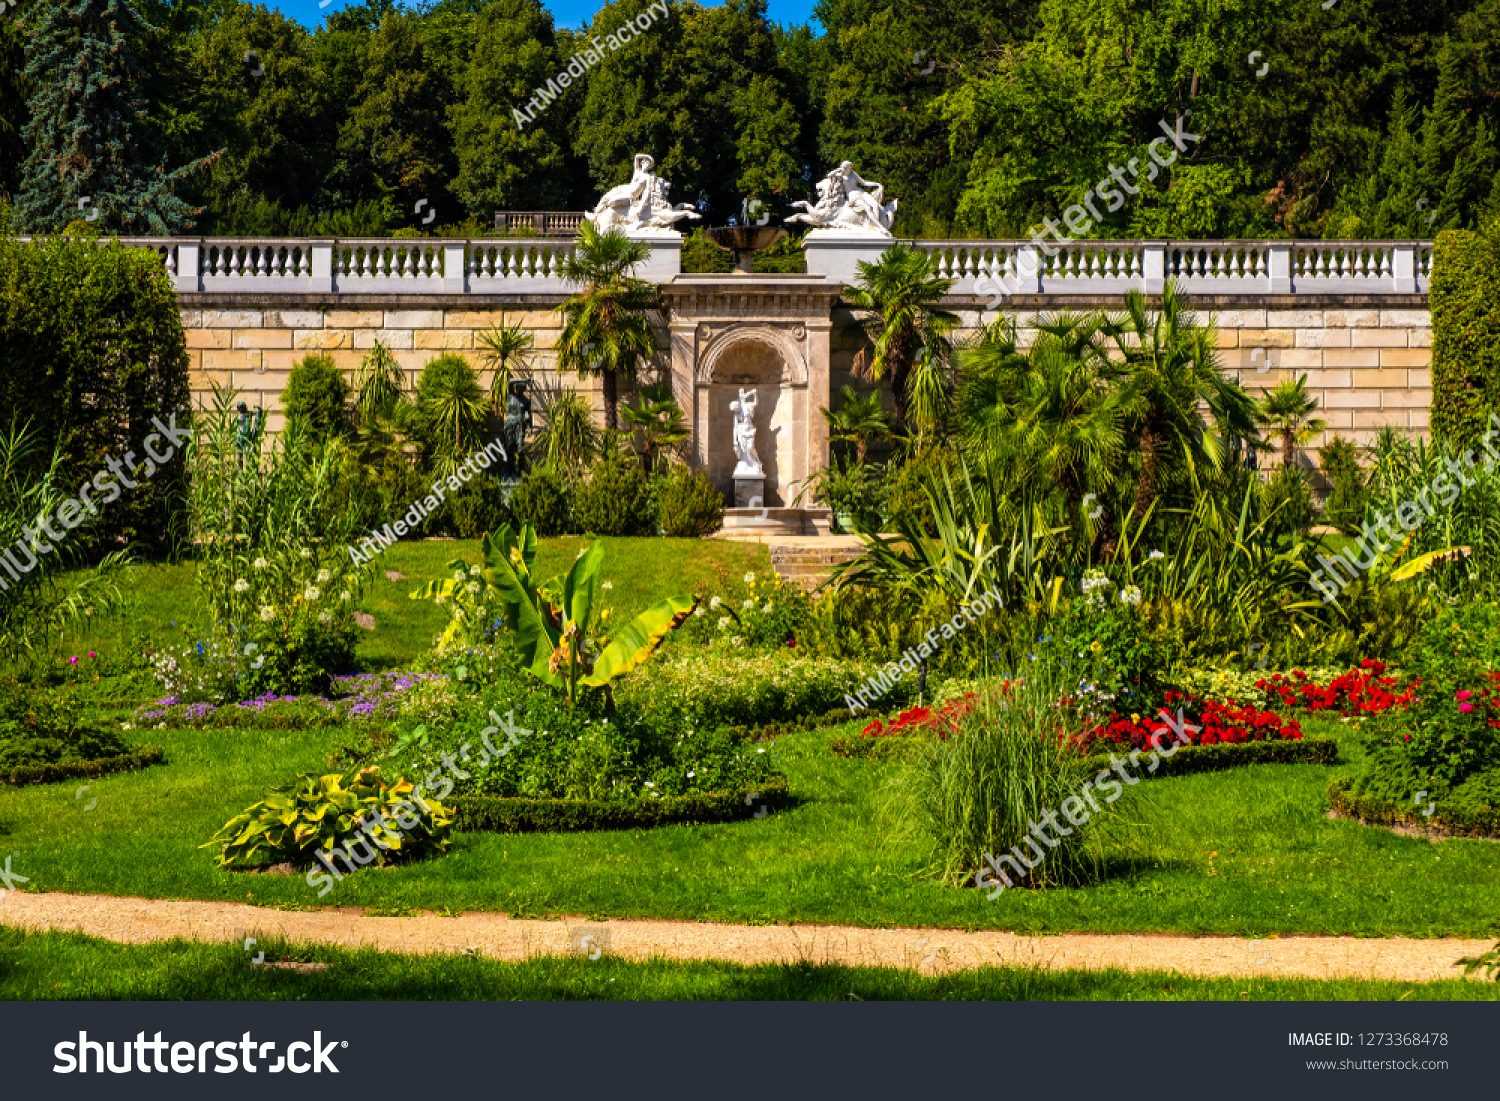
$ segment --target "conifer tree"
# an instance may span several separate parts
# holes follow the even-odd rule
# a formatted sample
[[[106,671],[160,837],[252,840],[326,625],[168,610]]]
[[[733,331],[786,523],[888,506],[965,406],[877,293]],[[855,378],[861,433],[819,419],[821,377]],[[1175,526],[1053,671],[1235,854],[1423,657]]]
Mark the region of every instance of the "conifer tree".
[[[32,90],[23,142],[28,151],[15,208],[15,228],[22,233],[58,231],[77,219],[90,221],[102,231],[169,236],[190,229],[198,212],[173,193],[174,184],[218,158],[216,153],[169,173],[164,156],[145,129],[146,108],[135,89],[142,76],[132,44],[155,31],[128,0],[36,0],[27,14],[28,34],[26,76]]]

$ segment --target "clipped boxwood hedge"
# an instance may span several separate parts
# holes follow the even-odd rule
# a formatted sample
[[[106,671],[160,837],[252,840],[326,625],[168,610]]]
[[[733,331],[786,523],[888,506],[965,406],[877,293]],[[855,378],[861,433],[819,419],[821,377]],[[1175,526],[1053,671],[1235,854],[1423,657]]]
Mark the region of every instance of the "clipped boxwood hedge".
[[[619,802],[470,796],[449,798],[445,805],[455,812],[458,830],[512,833],[539,832],[573,832],[646,828],[677,824],[703,824],[753,818],[762,805],[776,810],[792,802],[785,778],[773,778],[761,787]]]
[[[1331,808],[1338,813],[1357,819],[1364,824],[1386,826],[1403,824],[1425,829],[1440,829],[1459,836],[1500,839],[1500,808],[1487,808],[1482,811],[1448,808],[1445,812],[1440,803],[1431,816],[1424,816],[1416,807],[1395,803],[1377,796],[1357,794],[1349,790],[1355,777],[1341,777],[1331,782],[1328,791]]]
[[[16,768],[6,773],[0,773],[0,783],[16,786],[57,782],[81,777],[93,778],[109,774],[135,770],[164,762],[164,750],[157,746],[140,746],[135,753],[86,761],[64,761],[52,764]]]
[[[1430,304],[1433,328],[1431,425],[1436,436],[1469,447],[1475,445],[1486,430],[1489,413],[1500,401],[1500,222],[1483,232],[1455,230],[1442,232],[1435,243],[1430,290]]]
[[[1338,753],[1336,739],[1324,737],[1308,737],[1298,740],[1259,741],[1203,746],[1183,746],[1169,757],[1159,758],[1153,777],[1188,774],[1253,764],[1284,763],[1332,764],[1336,762]],[[909,760],[926,739],[911,737],[862,738],[854,735],[840,735],[830,740],[830,747],[837,756],[852,759],[879,760]],[[1110,768],[1110,757],[1106,755],[1086,757],[1086,762],[1095,769]],[[1143,772],[1147,757],[1140,757]]]

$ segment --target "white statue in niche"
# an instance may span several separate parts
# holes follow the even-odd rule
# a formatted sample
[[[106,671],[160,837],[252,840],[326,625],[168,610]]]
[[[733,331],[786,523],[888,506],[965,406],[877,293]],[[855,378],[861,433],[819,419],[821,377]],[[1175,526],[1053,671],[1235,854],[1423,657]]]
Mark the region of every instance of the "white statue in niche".
[[[740,400],[730,402],[730,410],[735,414],[734,445],[739,461],[733,477],[764,477],[764,469],[755,447],[755,427],[753,419],[757,403],[757,395],[755,389],[747,390],[740,388]]]
[[[618,229],[630,234],[661,235],[665,232],[681,234],[673,229],[675,222],[684,218],[696,219],[701,216],[688,204],[672,205],[667,197],[671,185],[654,174],[654,158],[646,154],[637,154],[634,159],[634,171],[631,181],[611,189],[603,195],[592,212],[585,214],[585,218],[601,230]]]
[[[899,200],[884,202],[883,185],[864,180],[854,170],[851,162],[844,161],[817,184],[819,200],[815,206],[803,201],[793,202],[793,206],[802,207],[805,212],[787,218],[786,223],[803,222],[816,228],[857,234],[889,237]]]

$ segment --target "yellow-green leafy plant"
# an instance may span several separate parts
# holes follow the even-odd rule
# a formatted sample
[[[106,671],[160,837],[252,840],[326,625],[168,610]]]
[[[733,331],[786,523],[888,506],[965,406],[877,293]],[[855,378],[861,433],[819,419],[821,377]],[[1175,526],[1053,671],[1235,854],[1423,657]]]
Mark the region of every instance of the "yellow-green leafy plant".
[[[414,786],[404,778],[389,784],[372,765],[344,773],[303,773],[226,823],[203,848],[220,846],[219,867],[253,867],[287,862],[299,867],[311,865],[319,852],[327,855],[336,848],[368,836],[378,865],[447,852],[454,815],[431,795],[415,793]]]

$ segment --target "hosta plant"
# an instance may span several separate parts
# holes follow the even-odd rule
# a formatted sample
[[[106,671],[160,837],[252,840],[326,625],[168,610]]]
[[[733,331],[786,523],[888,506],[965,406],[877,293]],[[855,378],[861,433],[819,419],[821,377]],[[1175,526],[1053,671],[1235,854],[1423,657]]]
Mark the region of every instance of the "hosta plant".
[[[377,866],[447,851],[453,816],[450,811],[425,792],[414,794],[414,786],[404,779],[389,784],[373,766],[338,774],[303,773],[226,823],[203,847],[220,846],[219,867],[254,867],[287,862],[297,867],[311,866],[317,855],[370,838]]]

